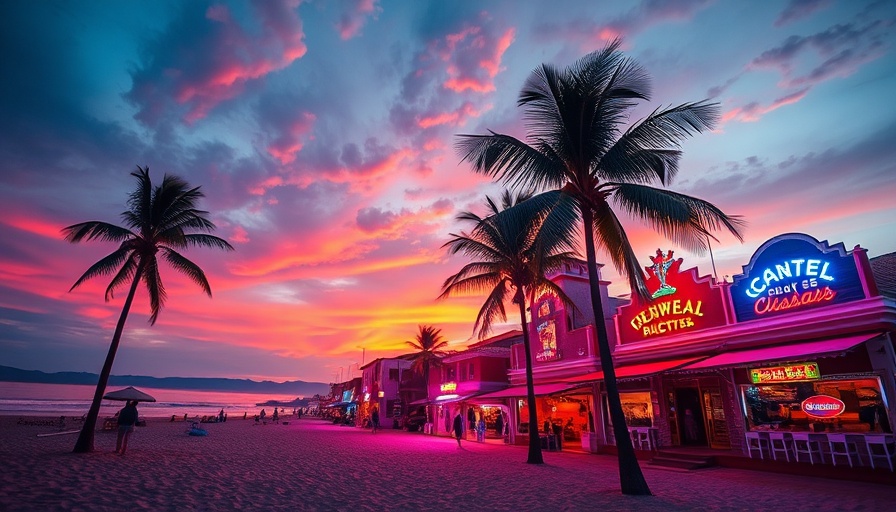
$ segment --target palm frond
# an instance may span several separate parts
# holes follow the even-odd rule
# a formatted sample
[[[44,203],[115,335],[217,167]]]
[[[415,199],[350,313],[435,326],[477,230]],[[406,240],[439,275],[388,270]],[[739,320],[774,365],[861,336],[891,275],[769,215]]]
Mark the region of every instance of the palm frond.
[[[199,233],[191,233],[184,236],[185,245],[189,246],[202,247],[216,248],[229,251],[235,250],[234,247],[225,240],[217,236]]]
[[[138,265],[136,252],[131,251],[128,255],[127,260],[121,266],[113,279],[111,280],[106,289],[105,295],[105,299],[107,302],[114,298],[114,292],[120,287],[131,283],[135,275]]]
[[[719,117],[719,104],[705,101],[687,103],[661,110],[656,110],[644,119],[636,123],[624,133],[606,153],[600,161],[598,172],[605,179],[612,181],[621,181],[649,183],[657,178],[664,185],[669,183],[677,173],[680,154],[679,148],[682,140],[697,133],[712,129]]]
[[[145,269],[142,277],[147,289],[150,301],[150,311],[151,313],[149,321],[151,325],[154,325],[160,312],[163,307],[167,297],[164,285],[161,279],[157,258],[154,255],[150,257],[144,256]]]
[[[109,223],[98,221],[89,221],[68,226],[62,229],[65,240],[70,242],[75,243],[85,240],[89,241],[96,240],[116,242],[120,242],[136,235],[129,230]]]
[[[507,299],[508,283],[503,279],[491,292],[486,299],[479,311],[475,322],[473,328],[475,334],[478,328],[478,337],[482,339],[488,336],[495,320],[505,321],[507,319],[504,305]]]
[[[534,148],[511,136],[491,132],[491,135],[457,135],[455,147],[462,157],[462,161],[467,161],[472,165],[475,172],[493,177],[507,183],[511,187],[517,189],[536,189],[558,187],[563,183],[562,162],[554,160]]]
[[[614,185],[613,199],[629,213],[642,219],[671,241],[689,250],[700,253],[706,250],[707,238],[711,232],[725,229],[739,240],[743,240],[741,230],[745,225],[741,217],[727,215],[714,205],[706,201],[683,194],[638,184],[619,183]]]
[[[117,250],[104,257],[92,265],[88,269],[72,286],[69,291],[72,291],[86,281],[97,276],[108,275],[114,272],[119,265],[128,258],[132,251],[130,247],[119,247]]]
[[[607,254],[619,274],[627,277],[632,294],[646,300],[650,295],[644,282],[644,276],[637,257],[633,252],[631,245],[624,228],[615,213],[607,202],[603,201],[593,207],[595,243],[600,245]]]
[[[185,275],[196,284],[210,297],[212,296],[210,285],[204,273],[200,267],[171,248],[162,246],[160,249],[168,263],[176,270]]]

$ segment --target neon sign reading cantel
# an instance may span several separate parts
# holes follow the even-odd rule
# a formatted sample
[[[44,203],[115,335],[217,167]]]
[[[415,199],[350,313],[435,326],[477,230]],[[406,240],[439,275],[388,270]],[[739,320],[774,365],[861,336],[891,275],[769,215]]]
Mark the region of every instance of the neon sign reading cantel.
[[[768,295],[780,295],[798,292],[797,286],[798,282],[785,283],[781,285],[773,286],[773,284],[782,282],[787,278],[799,278],[805,276],[813,279],[803,280],[803,289],[817,287],[817,279],[833,281],[833,277],[827,274],[830,263],[819,259],[794,259],[775,265],[774,269],[768,268],[763,271],[761,277],[757,277],[750,281],[750,287],[744,292],[751,298],[757,298],[768,289]]]
[[[749,286],[744,293],[751,298],[758,298],[754,304],[754,311],[760,315],[772,312],[782,311],[808,305],[831,301],[836,296],[836,292],[829,287],[819,288],[819,280],[833,282],[835,278],[827,273],[831,263],[818,259],[791,259],[775,265],[773,269],[768,267],[761,273],[761,277],[757,277],[750,281]],[[762,293],[767,293],[767,297],[761,297]],[[788,283],[785,279],[792,279]]]

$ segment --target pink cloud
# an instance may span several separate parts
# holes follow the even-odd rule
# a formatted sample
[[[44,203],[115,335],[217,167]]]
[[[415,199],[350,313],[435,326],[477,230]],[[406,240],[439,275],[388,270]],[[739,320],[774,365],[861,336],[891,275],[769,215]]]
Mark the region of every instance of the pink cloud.
[[[128,96],[140,106],[139,119],[152,124],[167,110],[166,102],[171,98],[185,109],[183,121],[193,123],[206,117],[210,111],[218,105],[239,96],[250,82],[261,79],[273,72],[283,69],[306,53],[302,23],[296,10],[301,0],[287,0],[283,2],[258,2],[251,4],[256,18],[234,20],[227,6],[219,4],[211,6],[204,11],[203,19],[181,19],[183,27],[206,23],[202,30],[189,30],[177,46],[155,52],[155,60],[147,67],[136,72],[133,77],[134,85]],[[172,27],[172,31],[180,31],[179,27]]]
[[[307,112],[303,112],[298,118],[293,120],[282,135],[276,138],[267,148],[269,154],[285,165],[291,163],[296,159],[296,155],[303,147],[302,139],[309,134],[317,117],[313,113]]]
[[[796,103],[804,98],[810,89],[808,87],[803,89],[776,99],[769,105],[763,106],[755,102],[750,103],[742,107],[738,107],[730,110],[722,115],[721,122],[725,123],[732,120],[738,120],[744,122],[755,122],[761,119],[762,116],[787,105]]]
[[[355,0],[352,4],[348,6],[346,11],[342,13],[336,27],[340,35],[341,39],[346,40],[350,39],[360,34],[360,31],[369,16],[373,15],[375,17],[377,12],[382,11],[377,6],[376,0]]]
[[[483,33],[481,27],[468,27],[460,32],[446,36],[446,44],[442,56],[442,60],[449,62],[447,69],[448,78],[443,85],[447,89],[457,92],[468,90],[481,93],[495,91],[494,78],[501,70],[500,64],[503,55],[512,43],[516,31],[512,28],[508,29],[494,39],[488,34]]]
[[[476,118],[492,108],[491,104],[485,105],[478,110],[471,102],[465,102],[455,110],[450,112],[438,113],[424,116],[418,120],[417,124],[423,129],[441,125],[456,126],[463,125],[469,118]]]

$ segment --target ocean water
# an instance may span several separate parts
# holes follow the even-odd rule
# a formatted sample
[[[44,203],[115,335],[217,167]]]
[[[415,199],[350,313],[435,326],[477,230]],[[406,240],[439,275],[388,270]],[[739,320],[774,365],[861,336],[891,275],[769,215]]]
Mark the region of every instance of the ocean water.
[[[254,405],[271,400],[290,402],[298,397],[284,395],[162,389],[140,387],[139,389],[155,398],[157,402],[141,402],[137,408],[142,417],[169,417],[173,415],[181,417],[186,414],[190,417],[217,414],[222,408],[230,418],[242,417],[244,413],[251,417],[265,407],[269,415],[273,408]],[[87,385],[41,384],[35,383],[0,382],[0,415],[31,416],[80,416],[88,412],[96,387]],[[99,417],[111,416],[125,405],[121,401],[103,400]],[[126,387],[122,386],[107,386],[106,393]]]

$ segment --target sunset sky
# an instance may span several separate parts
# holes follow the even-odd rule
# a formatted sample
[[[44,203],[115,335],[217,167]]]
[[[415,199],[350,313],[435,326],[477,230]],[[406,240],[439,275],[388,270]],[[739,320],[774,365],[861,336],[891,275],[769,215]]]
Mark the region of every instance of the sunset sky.
[[[751,2],[692,0],[598,1],[387,1],[383,0],[216,2],[186,1],[10,1],[0,2],[0,364],[32,370],[100,372],[127,289],[104,303],[105,278],[68,290],[90,265],[115,249],[114,243],[65,243],[60,229],[76,222],[99,220],[120,224],[136,166],[148,165],[156,182],[166,173],[178,175],[207,194],[201,204],[236,251],[190,250],[185,254],[205,270],[214,292],[211,299],[170,268],[162,268],[169,301],[152,327],[145,292],[138,292],[112,373],[330,382],[356,374],[360,363],[402,354],[420,324],[437,326],[456,350],[468,345],[482,296],[435,301],[443,281],[466,263],[464,257],[447,255],[441,244],[464,227],[453,220],[460,210],[482,211],[485,195],[498,196],[502,187],[472,172],[453,148],[456,134],[495,131],[525,137],[517,96],[530,71],[544,62],[564,67],[619,36],[626,54],[637,60],[653,78],[653,98],[634,112],[633,122],[656,108],[709,98],[721,104],[720,126],[685,142],[680,174],[669,188],[708,200],[747,221],[744,244],[724,233],[712,248],[718,276],[735,276],[765,239],[791,231],[867,249],[871,257],[896,250],[896,107],[896,1],[810,0]],[[672,249],[703,274],[712,274],[709,254],[692,256],[631,221],[628,231],[646,266],[657,248]],[[612,295],[629,293],[625,283],[607,266]]]

